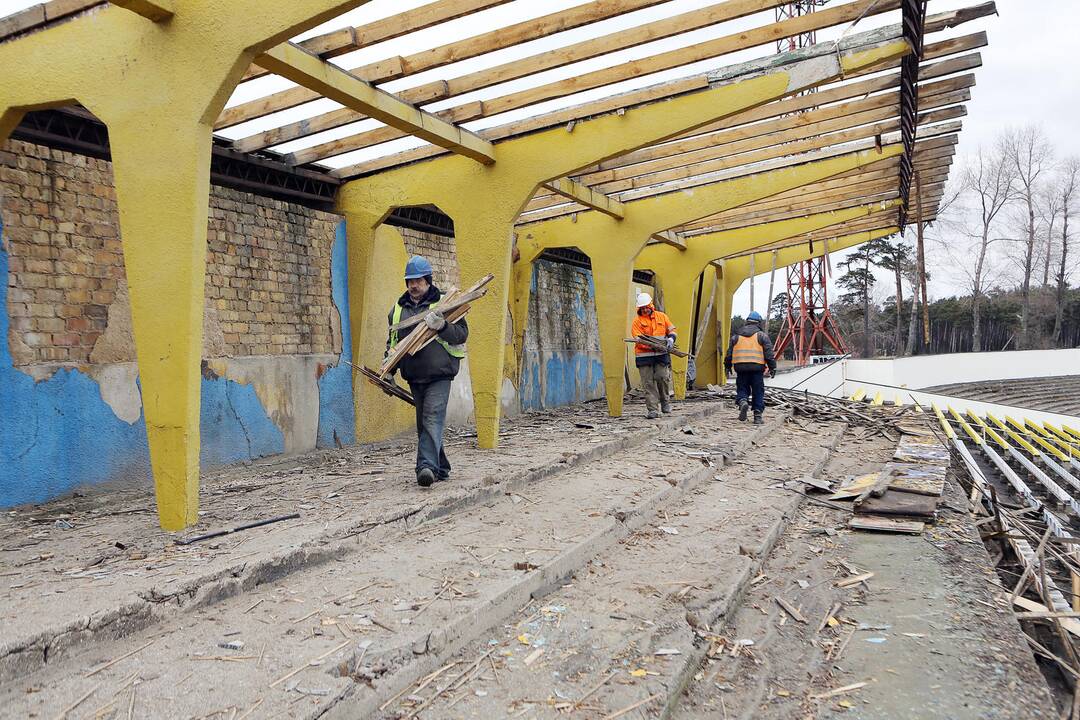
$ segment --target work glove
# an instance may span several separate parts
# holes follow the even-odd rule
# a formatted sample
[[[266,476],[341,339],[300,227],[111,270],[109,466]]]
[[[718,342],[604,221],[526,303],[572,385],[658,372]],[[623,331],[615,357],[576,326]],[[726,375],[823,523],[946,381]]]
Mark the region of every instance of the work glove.
[[[670,336],[669,335],[666,339],[667,348],[669,352],[674,349],[675,345],[675,338]]]
[[[433,310],[427,313],[424,318],[424,321],[428,328],[437,332],[442,330],[446,325],[446,321],[441,312]]]

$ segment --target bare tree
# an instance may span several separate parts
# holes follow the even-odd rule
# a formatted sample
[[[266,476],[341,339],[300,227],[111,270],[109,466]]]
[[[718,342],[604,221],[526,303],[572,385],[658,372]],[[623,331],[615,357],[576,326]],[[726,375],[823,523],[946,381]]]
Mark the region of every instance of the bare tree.
[[[1040,195],[1039,209],[1042,225],[1045,229],[1046,242],[1044,251],[1041,251],[1043,264],[1042,288],[1048,288],[1050,283],[1050,271],[1055,248],[1054,228],[1062,212],[1062,197],[1057,187],[1048,186]]]
[[[1060,342],[1061,336],[1064,306],[1064,296],[1067,286],[1068,268],[1069,228],[1070,213],[1075,213],[1080,198],[1080,158],[1075,156],[1066,160],[1061,170],[1058,191],[1062,209],[1061,253],[1056,282],[1056,309],[1053,339],[1055,345]]]
[[[1004,143],[999,143],[991,152],[980,146],[973,157],[969,159],[961,175],[962,192],[973,201],[974,207],[971,214],[978,217],[978,226],[971,226],[963,222],[954,224],[959,233],[973,242],[967,247],[958,247],[947,234],[941,245],[952,261],[950,265],[965,276],[971,292],[972,314],[972,349],[976,352],[982,351],[981,322],[981,310],[987,288],[993,284],[991,269],[989,265],[991,245],[1000,238],[992,238],[992,230],[1003,208],[1015,197],[1016,173],[1003,148]]]
[[[1021,321],[1020,348],[1030,347],[1029,327],[1031,278],[1033,273],[1036,247],[1036,207],[1041,179],[1052,167],[1053,151],[1040,126],[1029,125],[1022,128],[1007,131],[1003,139],[1002,150],[1015,175],[1016,191],[1026,213],[1023,237],[1024,246],[1021,289]]]

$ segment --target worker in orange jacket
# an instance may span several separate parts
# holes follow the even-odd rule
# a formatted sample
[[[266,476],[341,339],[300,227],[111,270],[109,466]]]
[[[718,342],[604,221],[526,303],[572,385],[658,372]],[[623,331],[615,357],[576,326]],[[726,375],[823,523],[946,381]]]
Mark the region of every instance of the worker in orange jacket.
[[[639,293],[636,300],[637,313],[632,325],[632,333],[635,338],[643,335],[665,344],[667,350],[661,350],[652,346],[639,343],[635,343],[635,362],[641,378],[646,397],[647,419],[655,419],[662,413],[671,413],[670,397],[672,381],[670,350],[674,348],[676,336],[676,329],[666,314],[656,309],[649,294]]]

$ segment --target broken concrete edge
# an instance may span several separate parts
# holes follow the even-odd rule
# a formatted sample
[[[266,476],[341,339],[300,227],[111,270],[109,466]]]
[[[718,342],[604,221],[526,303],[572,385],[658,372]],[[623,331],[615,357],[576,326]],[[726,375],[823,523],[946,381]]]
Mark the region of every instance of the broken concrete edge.
[[[391,517],[376,521],[353,522],[329,530],[284,553],[253,562],[245,561],[201,575],[166,593],[158,593],[155,588],[138,593],[139,599],[45,628],[35,628],[29,637],[5,639],[0,646],[0,681],[11,680],[30,674],[57,656],[91,643],[118,639],[151,626],[177,608],[192,609],[211,605],[294,573],[342,557],[356,549],[354,538],[360,534],[389,532],[399,523],[406,529],[499,498],[505,493],[571,470],[582,464],[613,455],[651,440],[656,434],[672,431],[724,409],[726,404],[721,400],[686,414],[664,419],[656,423],[656,428],[632,433],[595,446],[559,462],[502,479],[495,475],[482,478],[478,486],[437,503],[412,506]]]
[[[399,669],[383,676],[374,691],[362,698],[355,697],[368,686],[355,685],[345,689],[327,705],[321,708],[312,716],[321,719],[367,717],[376,716],[383,704],[443,665],[455,654],[534,599],[539,599],[558,589],[571,576],[589,561],[644,526],[663,505],[686,494],[716,473],[716,467],[704,466],[675,485],[666,485],[632,508],[614,513],[604,525],[519,581],[446,624],[442,629],[399,643],[386,653],[366,654],[365,661],[376,657],[385,662],[399,661]],[[734,451],[740,453],[776,430],[788,420],[784,413],[756,430],[736,444]],[[404,652],[424,640],[424,657]],[[355,654],[346,661],[353,670],[360,655]]]
[[[741,574],[732,592],[706,610],[705,621],[711,629],[726,620],[742,601],[752,578],[760,573],[773,549],[804,502],[804,496],[793,493],[789,501],[770,527],[768,532]],[[667,720],[671,718],[687,688],[705,661],[708,647],[694,634],[689,650],[681,655],[682,665],[671,684],[664,688],[664,704],[659,720]],[[822,457],[807,475],[818,478],[848,427],[844,422],[828,445],[822,445]]]

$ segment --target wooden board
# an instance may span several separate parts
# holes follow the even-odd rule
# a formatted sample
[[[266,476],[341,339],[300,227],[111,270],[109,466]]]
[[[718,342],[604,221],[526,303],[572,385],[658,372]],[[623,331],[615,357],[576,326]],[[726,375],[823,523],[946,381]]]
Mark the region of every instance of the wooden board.
[[[847,526],[852,529],[884,532],[918,534],[923,531],[924,523],[916,521],[905,521],[871,515],[864,516],[853,516]]]
[[[892,490],[888,490],[880,497],[871,496],[854,503],[854,513],[859,514],[876,514],[889,516],[922,517],[931,518],[935,516],[939,498],[926,495],[916,494]]]
[[[923,463],[948,467],[951,462],[950,451],[934,439],[907,435],[902,437],[893,456],[895,460],[911,463]]]
[[[911,463],[889,462],[885,466],[881,472],[888,472],[891,476],[889,488],[893,490],[928,495],[939,496],[943,493],[946,473],[946,468],[940,465],[928,465],[917,463]]]
[[[861,476],[857,478],[849,484],[838,489],[839,490],[828,498],[831,500],[843,500],[855,498],[874,485],[878,478],[879,473],[875,472]]]

